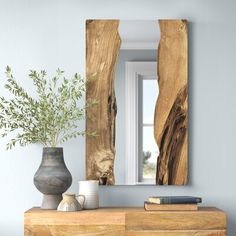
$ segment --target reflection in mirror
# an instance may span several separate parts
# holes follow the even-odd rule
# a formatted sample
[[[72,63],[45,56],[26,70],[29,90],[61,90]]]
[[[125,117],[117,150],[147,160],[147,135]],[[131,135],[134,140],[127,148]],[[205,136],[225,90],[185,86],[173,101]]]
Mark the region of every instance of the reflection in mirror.
[[[121,38],[121,46],[117,60],[115,76],[115,90],[117,105],[116,128],[116,149],[115,168],[116,184],[122,185],[127,184],[131,185],[138,184],[155,184],[156,167],[158,152],[158,148],[154,138],[154,134],[153,130],[155,105],[158,94],[157,71],[156,67],[157,49],[160,35],[157,21],[124,21],[120,20],[119,27],[119,34]],[[128,142],[132,140],[136,142]]]
[[[139,146],[142,146],[142,151],[139,155],[141,164],[144,165],[140,169],[139,178],[138,182],[145,183],[150,183],[155,184],[156,167],[157,163],[157,159],[159,155],[159,150],[155,141],[154,136],[154,114],[155,106],[158,94],[157,77],[143,77],[141,81],[141,85],[142,93],[139,95],[142,99],[142,106],[139,106],[139,109],[141,109],[141,115],[139,118],[139,130],[141,131],[140,135],[140,141]]]
[[[187,180],[187,94],[186,86],[187,82],[187,35],[186,21],[177,20],[145,21],[137,20],[133,21],[113,20],[86,20],[86,68],[87,76],[96,78],[87,84],[86,99],[95,98],[99,100],[99,105],[87,111],[86,130],[97,131],[98,137],[86,137],[86,179],[98,179],[101,185],[135,185],[158,184],[186,184]]]

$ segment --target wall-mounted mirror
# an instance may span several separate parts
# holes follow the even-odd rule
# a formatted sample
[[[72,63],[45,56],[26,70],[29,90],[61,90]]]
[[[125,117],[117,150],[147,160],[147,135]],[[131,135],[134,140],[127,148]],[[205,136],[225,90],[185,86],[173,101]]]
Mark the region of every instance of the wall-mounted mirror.
[[[187,60],[188,45],[187,38],[187,22],[183,20],[150,20],[146,21],[138,20],[86,20],[86,72],[88,78],[92,78],[87,85],[86,92],[86,99],[98,99],[98,105],[87,110],[86,131],[96,131],[97,137],[86,136],[86,179],[98,179],[101,185],[144,185],[148,184],[165,185],[183,185],[187,183],[188,167],[187,142],[188,144],[187,125],[188,121]]]

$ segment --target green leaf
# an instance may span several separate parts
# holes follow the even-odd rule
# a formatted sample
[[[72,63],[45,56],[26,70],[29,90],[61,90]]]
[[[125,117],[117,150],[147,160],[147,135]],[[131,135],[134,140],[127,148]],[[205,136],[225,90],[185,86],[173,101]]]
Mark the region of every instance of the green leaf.
[[[80,131],[77,121],[85,119],[85,111],[90,107],[95,105],[99,102],[94,100],[87,101],[85,105],[81,107],[77,105],[84,96],[85,94],[85,80],[77,73],[70,79],[63,78],[64,71],[57,69],[56,73],[57,74],[50,79],[46,77],[47,73],[43,69],[39,72],[30,69],[29,78],[33,81],[38,97],[36,98],[31,97],[19,83],[15,79],[12,74],[10,67],[7,65],[6,70],[7,82],[6,80],[5,88],[12,94],[13,98],[8,100],[1,96],[0,97],[0,121],[1,137],[5,137],[9,133],[13,132],[17,135],[7,145],[8,150],[12,148],[17,144],[24,146],[33,143],[40,143],[46,146],[55,146],[85,133],[84,131]],[[87,135],[95,136],[95,132],[85,134]]]

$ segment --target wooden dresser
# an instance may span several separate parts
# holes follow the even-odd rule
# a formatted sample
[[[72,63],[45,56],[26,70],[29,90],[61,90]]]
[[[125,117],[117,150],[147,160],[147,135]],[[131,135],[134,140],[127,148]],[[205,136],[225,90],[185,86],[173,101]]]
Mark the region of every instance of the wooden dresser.
[[[101,208],[97,210],[87,210],[76,212],[58,212],[54,210],[42,210],[39,208],[33,208],[25,212],[24,217],[24,236],[72,236],[83,235],[88,236],[93,235],[120,236],[124,235],[131,236],[155,236],[184,236],[188,235],[201,236],[222,236],[226,235],[226,214],[222,211],[216,208],[207,207],[203,207],[196,211],[146,211],[142,208]]]

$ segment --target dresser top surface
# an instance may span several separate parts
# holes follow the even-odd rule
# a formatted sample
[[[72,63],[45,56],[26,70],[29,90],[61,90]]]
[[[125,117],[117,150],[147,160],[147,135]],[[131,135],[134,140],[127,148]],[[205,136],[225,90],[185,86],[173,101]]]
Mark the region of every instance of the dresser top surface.
[[[125,213],[143,212],[148,213],[174,213],[190,213],[194,214],[209,213],[224,213],[223,211],[215,207],[199,207],[197,211],[147,211],[142,207],[100,207],[99,209],[91,210],[85,210],[74,212],[59,212],[56,210],[46,210],[42,209],[39,207],[33,207],[25,212],[25,214],[45,214],[50,213],[48,214],[57,213],[62,213],[66,214],[70,213],[74,214],[87,213],[110,213],[108,212],[116,213],[120,213],[118,212]]]

